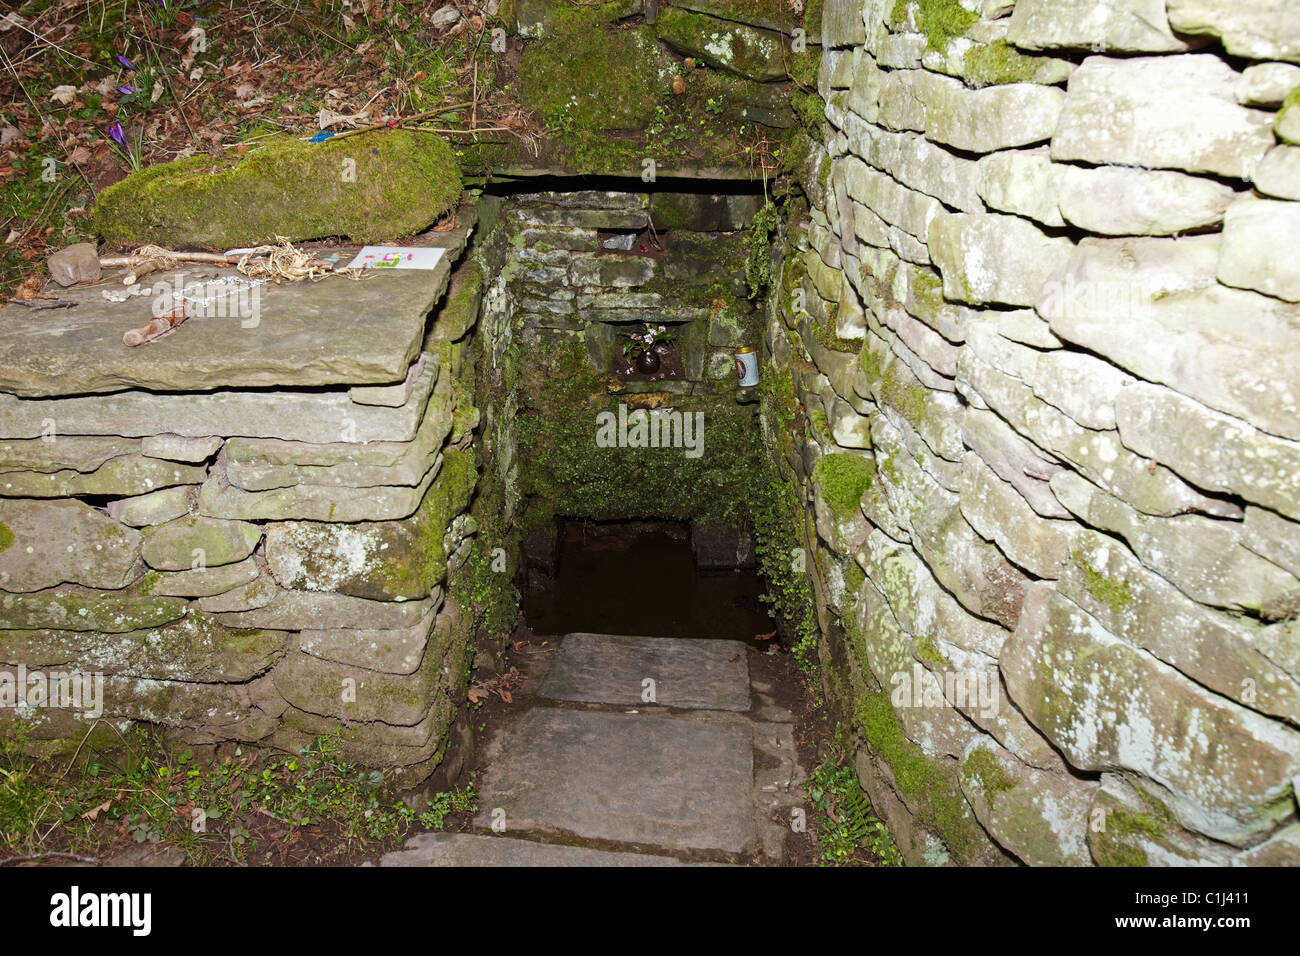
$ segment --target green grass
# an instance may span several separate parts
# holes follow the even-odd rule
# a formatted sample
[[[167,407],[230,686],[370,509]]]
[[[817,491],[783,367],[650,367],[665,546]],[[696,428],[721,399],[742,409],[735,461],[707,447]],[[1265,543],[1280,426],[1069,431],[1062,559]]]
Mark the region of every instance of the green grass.
[[[110,754],[85,748],[73,766],[61,767],[26,756],[21,736],[0,742],[0,847],[10,855],[39,855],[53,850],[91,855],[110,850],[126,833],[137,843],[167,842],[183,848],[192,864],[245,863],[266,837],[266,818],[274,822],[274,838],[288,840],[300,829],[326,823],[332,850],[346,854],[400,838],[413,829],[441,830],[449,814],[476,810],[477,795],[472,784],[433,795],[424,811],[417,812],[393,797],[390,779],[382,772],[354,766],[342,758],[339,741],[332,736],[318,738],[295,755],[237,749],[230,758],[204,764],[190,750],[171,753],[156,739],[141,730],[121,738]]]

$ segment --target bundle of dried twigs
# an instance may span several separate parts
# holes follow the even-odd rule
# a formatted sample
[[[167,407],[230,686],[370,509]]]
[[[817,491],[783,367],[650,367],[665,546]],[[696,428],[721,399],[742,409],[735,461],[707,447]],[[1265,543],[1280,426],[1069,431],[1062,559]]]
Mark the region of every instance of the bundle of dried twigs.
[[[279,245],[262,245],[251,249],[240,258],[237,264],[238,271],[245,276],[278,281],[282,279],[293,281],[308,279],[315,281],[331,274],[347,275],[352,278],[359,278],[359,270],[335,270],[334,263],[296,249],[286,237],[276,236]]]

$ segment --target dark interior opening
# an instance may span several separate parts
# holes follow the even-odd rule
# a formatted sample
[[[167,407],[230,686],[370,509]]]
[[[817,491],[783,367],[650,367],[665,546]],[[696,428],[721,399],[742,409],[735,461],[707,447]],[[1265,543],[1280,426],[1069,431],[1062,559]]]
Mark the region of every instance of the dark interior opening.
[[[679,638],[711,638],[741,640],[756,646],[765,646],[774,627],[759,596],[764,591],[758,574],[753,569],[702,570],[695,561],[689,523],[657,520],[603,522],[558,518],[555,572],[525,591],[524,609],[527,625],[535,636],[585,632]]]
[[[712,195],[740,195],[763,194],[762,182],[748,177],[729,179],[724,178],[706,179],[695,177],[683,177],[660,174],[651,184],[632,176],[586,175],[577,176],[555,175],[528,176],[510,179],[503,176],[482,184],[483,192],[504,197],[542,192],[607,191],[621,192],[651,192],[662,191],[698,193]]]

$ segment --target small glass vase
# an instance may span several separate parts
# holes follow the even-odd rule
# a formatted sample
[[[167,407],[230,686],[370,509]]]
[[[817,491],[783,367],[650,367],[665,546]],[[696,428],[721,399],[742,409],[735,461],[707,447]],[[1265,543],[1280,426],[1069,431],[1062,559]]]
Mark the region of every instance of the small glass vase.
[[[659,371],[661,364],[661,360],[657,351],[653,349],[642,349],[635,354],[633,361],[633,366],[640,374],[651,375]]]

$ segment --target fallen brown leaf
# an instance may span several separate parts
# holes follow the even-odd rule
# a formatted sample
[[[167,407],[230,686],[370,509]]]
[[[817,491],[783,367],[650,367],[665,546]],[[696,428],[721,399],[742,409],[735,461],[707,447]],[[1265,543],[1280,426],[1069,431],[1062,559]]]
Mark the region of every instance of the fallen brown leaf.
[[[104,812],[110,809],[113,801],[110,799],[99,805],[88,810],[81,815],[81,819],[87,819],[93,822],[101,812]]]
[[[44,295],[40,292],[43,282],[39,276],[31,276],[23,280],[15,291],[13,298],[26,301],[41,298],[54,297],[51,295]]]

